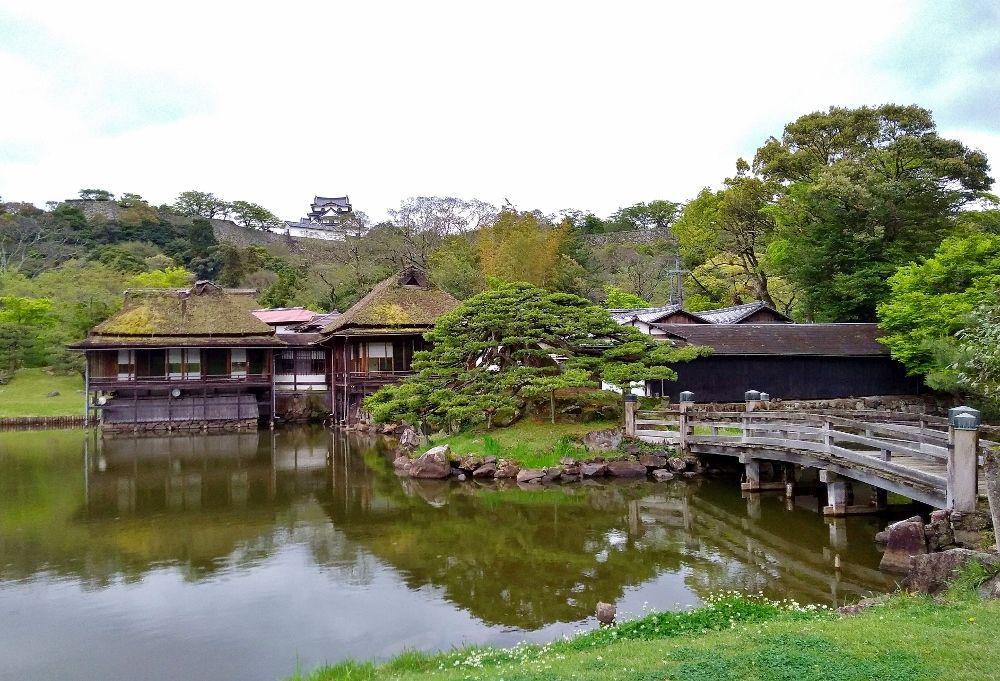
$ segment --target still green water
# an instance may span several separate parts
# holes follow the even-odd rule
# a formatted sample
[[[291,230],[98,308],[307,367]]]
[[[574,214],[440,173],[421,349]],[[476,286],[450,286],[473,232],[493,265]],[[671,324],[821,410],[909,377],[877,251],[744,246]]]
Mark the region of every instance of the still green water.
[[[597,601],[617,602],[620,613],[641,614],[644,608],[669,609],[697,604],[707,594],[732,588],[832,606],[893,585],[880,571],[871,535],[886,521],[868,517],[824,522],[815,497],[741,496],[736,478],[669,482],[588,482],[536,490],[507,485],[408,480],[393,474],[387,442],[304,427],[270,432],[97,440],[74,431],[0,433],[0,679],[158,679],[270,680],[345,657],[385,657],[409,648],[432,650],[479,642],[510,645],[522,640],[541,641],[596,625],[591,616]],[[844,563],[839,573],[831,567],[836,553]]]

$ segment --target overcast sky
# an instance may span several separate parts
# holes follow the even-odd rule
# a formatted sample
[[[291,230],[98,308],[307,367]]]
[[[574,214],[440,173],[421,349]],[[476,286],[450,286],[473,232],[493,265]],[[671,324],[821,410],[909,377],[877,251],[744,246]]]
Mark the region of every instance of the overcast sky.
[[[155,204],[171,202],[180,191],[195,189],[260,203],[287,220],[302,216],[313,196],[349,194],[355,207],[378,218],[408,195],[452,195],[545,210],[576,208],[607,215],[618,207],[656,198],[684,200],[733,173],[736,157],[751,157],[759,144],[800,115],[832,106],[912,102],[933,110],[940,132],[983,150],[1000,166],[1000,3],[994,1],[682,2],[367,2],[137,2],[0,0],[0,198],[36,202],[74,197],[83,186],[141,194]]]

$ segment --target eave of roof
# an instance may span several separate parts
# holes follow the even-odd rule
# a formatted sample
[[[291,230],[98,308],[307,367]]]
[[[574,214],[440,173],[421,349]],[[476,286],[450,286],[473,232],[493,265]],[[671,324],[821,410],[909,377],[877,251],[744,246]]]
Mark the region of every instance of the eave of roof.
[[[877,341],[881,334],[876,324],[851,323],[839,324],[791,324],[653,324],[654,328],[660,329],[672,338],[689,345],[713,347],[715,356],[742,355],[795,355],[859,357],[863,356],[876,357],[889,355],[889,349]]]

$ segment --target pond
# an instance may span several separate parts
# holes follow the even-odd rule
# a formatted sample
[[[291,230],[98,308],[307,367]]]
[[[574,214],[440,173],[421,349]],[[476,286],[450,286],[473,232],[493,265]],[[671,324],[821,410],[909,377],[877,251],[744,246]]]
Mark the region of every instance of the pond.
[[[671,609],[694,605],[713,592],[736,589],[834,606],[893,585],[880,571],[872,535],[886,521],[867,516],[824,522],[816,497],[742,496],[735,477],[662,483],[605,481],[532,490],[509,485],[409,480],[394,476],[388,442],[309,427],[289,427],[276,432],[99,439],[78,431],[0,432],[0,679],[194,679],[268,681],[346,657],[388,657],[405,649],[436,650],[473,642],[512,645],[520,641],[542,641],[596,626],[592,616],[597,601],[616,602],[620,613],[642,614],[644,608]],[[833,570],[833,555],[841,556],[842,570]]]

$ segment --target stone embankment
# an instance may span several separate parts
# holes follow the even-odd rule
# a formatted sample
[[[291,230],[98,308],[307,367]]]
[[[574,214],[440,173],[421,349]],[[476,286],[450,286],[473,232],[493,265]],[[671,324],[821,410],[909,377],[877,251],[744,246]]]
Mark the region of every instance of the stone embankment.
[[[885,550],[880,566],[882,570],[903,575],[902,585],[909,590],[934,595],[945,589],[969,563],[977,562],[991,573],[1000,572],[1000,554],[982,549],[992,543],[992,523],[988,512],[957,513],[946,510],[936,510],[931,513],[930,523],[925,523],[919,515],[894,523],[876,535],[876,543],[885,545]],[[983,596],[991,598],[1000,597],[1000,577],[994,577],[984,583],[980,590]]]
[[[668,481],[678,477],[693,477],[705,472],[697,458],[683,458],[667,447],[656,453],[645,451],[637,445],[624,444],[622,449],[609,451],[583,460],[567,457],[561,459],[557,465],[544,468],[523,468],[515,461],[494,456],[482,456],[474,454],[459,455],[451,451],[448,445],[437,446],[418,456],[414,455],[417,439],[412,430],[405,430],[399,434],[400,444],[393,465],[398,475],[421,479],[454,479],[459,481],[474,480],[506,479],[527,485],[541,485],[559,482],[578,482],[582,480],[605,477],[643,479],[651,476],[655,481]]]

